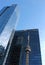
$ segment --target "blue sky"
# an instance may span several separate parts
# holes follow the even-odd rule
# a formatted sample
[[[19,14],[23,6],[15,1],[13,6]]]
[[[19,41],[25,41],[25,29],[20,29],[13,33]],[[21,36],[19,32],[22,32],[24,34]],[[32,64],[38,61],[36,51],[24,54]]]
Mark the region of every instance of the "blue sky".
[[[45,55],[45,0],[0,0],[0,10],[5,6],[13,4],[16,4],[14,3],[18,4],[19,8],[19,12],[20,16],[18,25],[16,29],[16,30],[20,30],[31,29],[38,28],[39,29],[40,43],[42,56],[42,61],[43,65],[45,65],[45,57],[44,59]]]

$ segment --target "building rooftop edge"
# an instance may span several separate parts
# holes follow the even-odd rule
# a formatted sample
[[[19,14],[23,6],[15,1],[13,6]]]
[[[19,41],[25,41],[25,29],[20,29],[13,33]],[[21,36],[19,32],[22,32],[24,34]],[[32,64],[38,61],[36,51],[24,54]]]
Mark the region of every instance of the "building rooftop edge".
[[[16,32],[23,31],[39,31],[39,29],[27,29],[23,30],[16,30]]]

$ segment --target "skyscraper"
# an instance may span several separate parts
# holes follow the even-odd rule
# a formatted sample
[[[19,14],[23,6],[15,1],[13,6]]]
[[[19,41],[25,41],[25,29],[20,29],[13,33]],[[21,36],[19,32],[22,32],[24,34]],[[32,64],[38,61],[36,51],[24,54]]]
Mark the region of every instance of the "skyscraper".
[[[16,31],[14,35],[13,40],[12,40],[10,49],[8,55],[5,65],[26,65],[26,55],[25,50],[27,46],[28,42],[28,34],[29,36],[29,45],[31,49],[31,53],[30,51],[28,58],[29,56],[29,64],[27,65],[42,65],[41,58],[41,50],[39,38],[39,33],[38,29],[33,29],[31,30],[27,30],[23,31],[25,30],[20,31]],[[29,31],[29,35],[28,33]],[[27,48],[27,50],[28,50],[28,49]]]
[[[13,12],[15,15],[16,11],[14,13],[14,10],[16,10],[16,6],[18,5],[14,4],[16,5],[6,6],[0,11],[0,35],[6,25],[8,21],[9,23],[10,19],[12,19],[11,15],[12,16],[13,16]],[[15,16],[16,18],[16,15]]]
[[[16,27],[18,23],[18,18],[19,18],[19,15],[18,15],[18,7],[17,4],[14,4],[10,6],[7,6],[2,9],[0,13],[0,33],[1,35],[0,35],[0,44],[3,45],[6,48],[10,36],[13,29],[15,29],[16,30]],[[8,36],[7,33],[8,33]],[[4,31],[2,32],[2,31]],[[7,40],[5,41],[5,40]],[[2,14],[1,14],[2,13]],[[4,43],[5,42],[5,43]]]
[[[8,43],[8,41],[9,39],[12,31],[15,27],[15,30],[17,25],[18,19],[18,14],[17,10],[18,8],[17,4],[12,4],[14,5],[4,7],[0,12],[0,35],[1,33],[0,38],[0,47],[2,46],[2,48],[0,48],[0,51],[1,49],[0,54],[3,54],[2,49],[3,49],[3,46],[5,51]],[[5,56],[4,57],[5,53],[4,51],[4,55],[1,56],[0,59],[0,65],[4,64],[3,63],[3,59]],[[1,59],[2,57],[2,61]]]

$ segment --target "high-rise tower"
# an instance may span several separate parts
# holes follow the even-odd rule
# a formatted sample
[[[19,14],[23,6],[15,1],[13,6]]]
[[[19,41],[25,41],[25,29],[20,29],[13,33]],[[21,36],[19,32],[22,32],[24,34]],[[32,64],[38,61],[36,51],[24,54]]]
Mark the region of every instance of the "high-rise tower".
[[[20,31],[16,31],[14,35],[13,39],[11,43],[10,52],[9,50],[8,56],[6,61],[6,65],[42,65],[41,55],[41,51],[39,37],[39,33],[38,29],[31,29],[33,30],[29,30],[23,31],[25,30]],[[29,36],[28,34],[29,31]],[[21,39],[23,38],[23,40]],[[26,50],[26,52],[24,51]],[[27,40],[27,38],[28,38],[28,39]],[[22,40],[22,43],[21,41]],[[28,41],[28,42],[27,43],[27,41]],[[26,49],[25,48],[26,46]]]
[[[17,15],[16,15],[16,8],[17,8],[17,4],[14,4],[10,6],[6,6],[4,8],[2,8],[2,10],[0,11],[0,35],[4,28],[4,29],[7,23],[10,22],[10,20],[12,20],[13,17],[13,20],[16,20]],[[11,16],[14,16],[15,15],[15,19],[14,19],[14,17]],[[13,13],[15,13],[13,14]],[[13,22],[13,21],[12,22]]]
[[[2,46],[2,48],[0,50],[4,47],[5,53],[4,51],[4,55],[2,55],[2,57],[0,57],[0,64],[1,65],[4,63],[4,65],[5,65],[6,59],[8,55],[8,53],[10,49],[7,50],[7,45],[9,49],[11,44],[10,44],[11,43],[13,42],[9,41],[11,42],[9,43],[10,45],[8,46],[8,42],[10,38],[10,36],[11,36],[11,40],[13,38],[12,37],[11,35],[14,35],[12,34],[12,30],[14,32],[16,30],[16,28],[18,20],[18,15],[19,17],[18,12],[18,8],[17,4],[12,4],[14,5],[6,6],[0,11],[0,35],[1,33],[0,38],[0,45],[3,45]],[[0,53],[2,53],[3,54],[3,52],[1,50]],[[6,56],[5,54],[6,52],[7,54]],[[5,62],[4,60],[5,57]],[[2,61],[1,59],[2,58]],[[13,30],[14,29],[14,31]],[[0,47],[1,47],[1,46],[0,46]]]

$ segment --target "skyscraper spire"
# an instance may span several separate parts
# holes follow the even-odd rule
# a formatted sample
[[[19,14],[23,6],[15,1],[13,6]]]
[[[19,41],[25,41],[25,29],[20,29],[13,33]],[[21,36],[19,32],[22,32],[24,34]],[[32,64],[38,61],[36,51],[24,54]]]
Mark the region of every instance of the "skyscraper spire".
[[[26,49],[25,48],[26,54],[26,65],[29,65],[29,52],[31,52],[31,49],[29,44],[30,40],[29,33],[28,31],[28,41]]]

